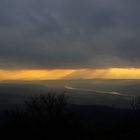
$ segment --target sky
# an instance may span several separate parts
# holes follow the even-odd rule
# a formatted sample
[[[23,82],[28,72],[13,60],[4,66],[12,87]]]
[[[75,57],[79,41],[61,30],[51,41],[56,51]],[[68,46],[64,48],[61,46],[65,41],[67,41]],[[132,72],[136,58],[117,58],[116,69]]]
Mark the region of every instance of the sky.
[[[9,79],[35,79],[42,79],[81,78],[125,78],[129,79],[133,78],[140,79],[140,17],[140,0],[23,0],[0,0],[0,80]]]

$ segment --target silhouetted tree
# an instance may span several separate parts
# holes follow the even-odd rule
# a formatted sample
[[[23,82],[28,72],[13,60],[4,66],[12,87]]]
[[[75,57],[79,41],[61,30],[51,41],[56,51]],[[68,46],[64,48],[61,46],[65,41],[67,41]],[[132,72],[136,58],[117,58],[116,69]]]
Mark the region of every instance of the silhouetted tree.
[[[22,108],[12,111],[8,112],[8,121],[6,129],[7,132],[11,132],[13,137],[17,139],[17,134],[20,134],[20,136],[25,138],[40,139],[54,139],[57,137],[63,139],[77,139],[82,136],[83,130],[82,131],[83,128],[79,120],[75,114],[76,113],[70,112],[67,108],[67,101],[65,96],[66,95],[62,94],[49,93],[44,96],[32,96],[29,100],[24,102],[24,108]]]
[[[137,118],[140,118],[140,98],[133,98],[132,102],[131,103],[132,110],[133,110]]]

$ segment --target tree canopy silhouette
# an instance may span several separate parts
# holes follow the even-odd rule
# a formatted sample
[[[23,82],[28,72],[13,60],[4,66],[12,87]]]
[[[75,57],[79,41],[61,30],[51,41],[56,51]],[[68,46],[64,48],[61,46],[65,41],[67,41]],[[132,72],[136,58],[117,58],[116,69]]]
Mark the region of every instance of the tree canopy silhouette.
[[[49,139],[55,139],[56,135],[58,138],[65,139],[78,139],[78,137],[81,137],[82,127],[82,126],[78,118],[75,114],[74,112],[69,111],[68,107],[67,106],[67,101],[65,95],[65,94],[48,93],[48,94],[41,96],[43,95],[37,96],[32,96],[29,101],[25,101],[23,108],[18,109],[8,112],[8,121],[6,129],[6,132],[10,132],[14,138],[17,138],[17,134],[21,134],[19,135],[26,138],[32,138],[37,139],[35,138],[42,139]]]

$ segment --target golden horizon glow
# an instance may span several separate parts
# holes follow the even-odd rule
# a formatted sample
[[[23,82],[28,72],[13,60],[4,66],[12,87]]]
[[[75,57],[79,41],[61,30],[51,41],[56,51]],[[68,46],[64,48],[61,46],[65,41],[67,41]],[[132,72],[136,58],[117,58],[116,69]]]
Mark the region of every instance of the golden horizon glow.
[[[55,69],[57,70],[10,70],[12,71],[8,70],[0,70],[0,80],[42,80],[53,79],[51,80],[60,79],[65,75],[70,74],[75,71],[73,70],[59,70]]]
[[[0,70],[0,81],[7,80],[53,80],[70,79],[92,79],[96,78],[111,79],[140,79],[140,68],[109,68],[107,69],[62,69],[44,70]]]

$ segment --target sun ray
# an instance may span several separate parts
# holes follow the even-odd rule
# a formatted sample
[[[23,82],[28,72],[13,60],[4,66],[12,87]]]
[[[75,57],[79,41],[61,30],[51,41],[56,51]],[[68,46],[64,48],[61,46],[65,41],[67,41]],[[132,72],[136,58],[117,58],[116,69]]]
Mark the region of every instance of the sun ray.
[[[92,79],[96,78],[111,79],[140,79],[140,69],[138,68],[110,68],[108,69],[64,69],[40,70],[0,70],[0,80],[50,80],[67,79]]]

